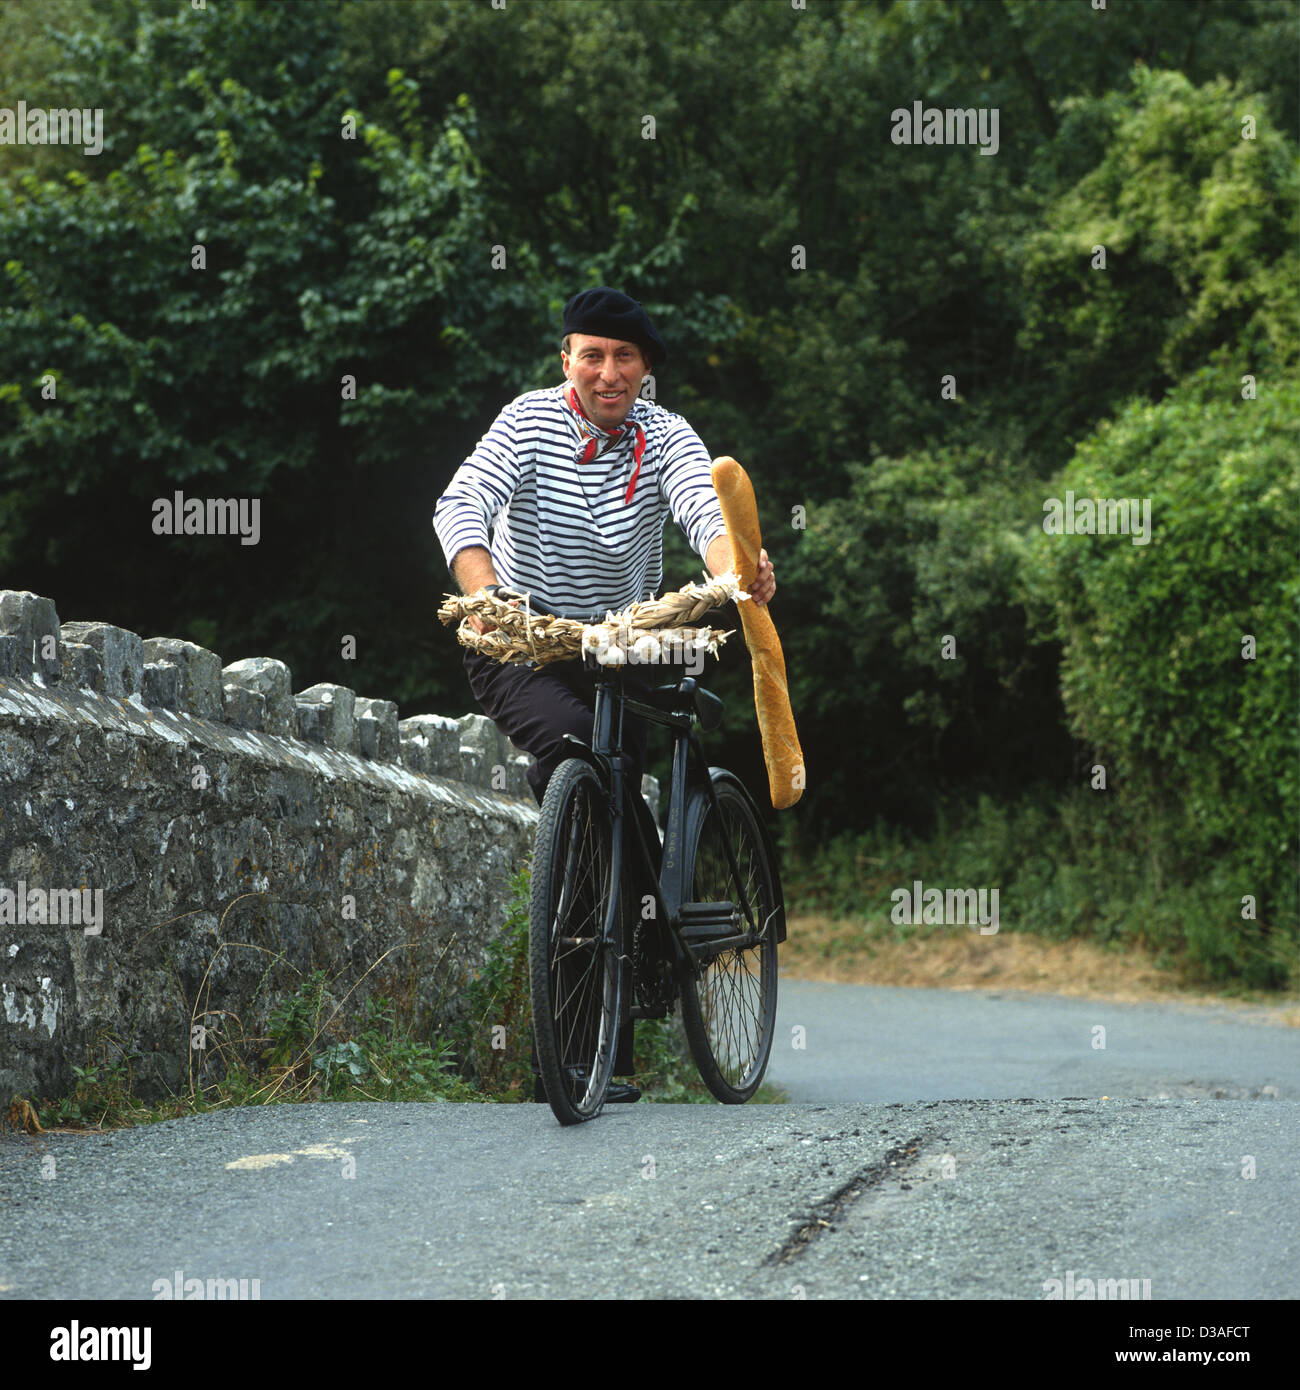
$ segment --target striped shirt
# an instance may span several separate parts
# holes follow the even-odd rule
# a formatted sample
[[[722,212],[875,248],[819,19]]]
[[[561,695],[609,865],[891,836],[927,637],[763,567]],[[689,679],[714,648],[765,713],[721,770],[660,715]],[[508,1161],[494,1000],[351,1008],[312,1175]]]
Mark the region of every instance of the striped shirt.
[[[567,618],[594,619],[656,595],[662,583],[662,531],[670,514],[702,558],[712,540],[725,533],[720,504],[711,481],[711,459],[698,435],[682,417],[641,398],[631,407],[621,439],[601,438],[592,463],[578,463],[588,442],[564,396],[569,383],[521,395],[506,406],[456,473],[436,505],[432,523],[450,569],[457,552],[469,546],[487,547],[500,583],[530,593],[540,606]],[[645,431],[645,447],[631,502],[625,498],[634,473],[635,422]]]

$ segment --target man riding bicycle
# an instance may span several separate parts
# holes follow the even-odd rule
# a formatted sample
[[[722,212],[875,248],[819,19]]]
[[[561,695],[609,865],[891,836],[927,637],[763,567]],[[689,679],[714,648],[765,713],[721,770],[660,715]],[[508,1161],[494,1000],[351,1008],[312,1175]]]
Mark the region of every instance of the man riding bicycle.
[[[698,435],[682,417],[639,395],[644,377],[667,361],[667,349],[640,303],[615,290],[601,286],[575,295],[564,307],[561,359],[565,383],[519,396],[505,406],[437,502],[432,523],[453,578],[465,595],[496,586],[527,593],[537,606],[559,616],[594,621],[656,595],[662,586],[662,531],[670,514],[715,577],[735,570],[732,551],[710,475],[711,459]],[[566,755],[565,733],[591,743],[596,680],[579,662],[506,665],[466,649],[464,660],[471,690],[483,710],[512,742],[536,759],[527,779],[540,806],[551,774]],[[648,731],[643,720],[628,715],[623,732],[631,786],[640,787]],[[750,594],[758,605],[769,602],[776,589],[773,569],[764,549]],[[633,1021],[620,1028],[615,1075],[632,1073]],[[630,694],[650,688],[650,674],[629,666],[624,677]],[[660,841],[647,806],[640,796],[633,798],[653,846]],[[610,1086],[607,1101],[635,1101],[641,1093],[632,1085]],[[546,1100],[539,1078],[535,1079],[535,1100]],[[490,630],[490,624],[470,618],[477,632]]]

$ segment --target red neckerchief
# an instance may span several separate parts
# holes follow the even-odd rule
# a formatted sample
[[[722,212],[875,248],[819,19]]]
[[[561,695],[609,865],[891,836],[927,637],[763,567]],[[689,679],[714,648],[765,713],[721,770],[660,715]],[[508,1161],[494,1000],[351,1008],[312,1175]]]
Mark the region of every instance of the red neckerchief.
[[[565,393],[566,402],[579,418],[579,430],[588,437],[579,461],[584,464],[589,463],[595,458],[600,438],[607,438],[615,442],[622,438],[629,428],[635,432],[634,455],[635,468],[625,496],[625,506],[631,502],[640,470],[646,439],[644,429],[637,422],[606,431],[595,425],[586,414],[574,388],[570,386]]]

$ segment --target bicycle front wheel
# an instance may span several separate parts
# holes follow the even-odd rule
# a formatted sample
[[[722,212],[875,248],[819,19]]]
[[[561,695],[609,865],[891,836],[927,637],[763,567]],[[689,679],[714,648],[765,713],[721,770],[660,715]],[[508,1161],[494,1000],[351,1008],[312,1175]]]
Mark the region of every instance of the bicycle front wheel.
[[[759,935],[751,946],[724,951],[703,964],[698,979],[684,971],[681,981],[684,1027],[692,1055],[708,1089],[719,1101],[735,1105],[749,1100],[759,1087],[769,1058],[774,1033],[777,991],[777,912],[780,894],[779,875],[769,858],[756,811],[742,784],[728,772],[710,769],[719,809],[715,812],[703,790],[696,793],[695,831],[691,853],[691,899],[698,903],[734,902],[738,913],[737,933],[749,929],[740,906],[742,885]]]
[[[622,913],[616,911],[612,936],[603,934],[611,894],[618,891],[613,875],[611,829],[606,800],[596,770],[578,759],[563,761],[552,775],[542,804],[531,882],[529,947],[532,1014],[539,1069],[551,1108],[562,1125],[590,1120],[602,1107],[614,1065],[622,999]]]

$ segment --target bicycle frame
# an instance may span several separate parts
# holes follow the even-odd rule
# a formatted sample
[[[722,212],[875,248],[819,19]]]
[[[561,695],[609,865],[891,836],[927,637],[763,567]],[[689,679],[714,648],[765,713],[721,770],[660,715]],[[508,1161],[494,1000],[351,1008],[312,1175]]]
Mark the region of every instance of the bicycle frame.
[[[600,776],[613,826],[612,855],[613,882],[619,882],[622,871],[624,836],[630,822],[643,885],[651,885],[658,920],[664,923],[679,963],[699,978],[702,963],[727,950],[751,948],[761,936],[753,905],[748,901],[730,837],[723,838],[733,879],[741,895],[740,909],[749,930],[737,932],[733,904],[696,904],[687,901],[686,827],[687,797],[692,760],[714,815],[721,814],[711,777],[693,727],[692,714],[667,711],[630,697],[623,691],[620,667],[602,667],[591,661],[598,673],[592,743],[590,747],[570,735],[564,736],[571,753],[592,765]],[[641,824],[631,809],[630,798],[641,790],[627,786],[623,749],[623,713],[628,712],[675,731],[668,811],[660,870],[656,872]],[[602,933],[605,940],[612,939],[620,896],[612,893]]]

